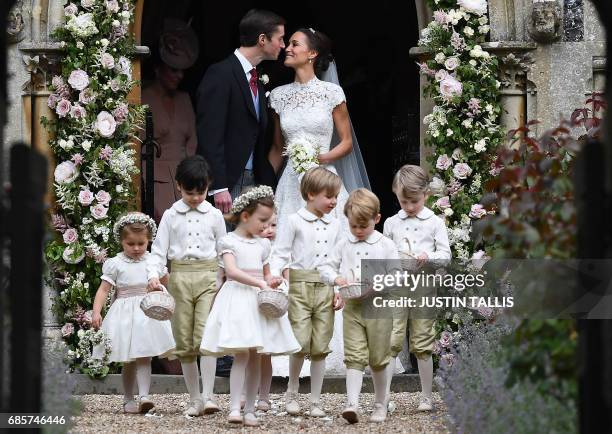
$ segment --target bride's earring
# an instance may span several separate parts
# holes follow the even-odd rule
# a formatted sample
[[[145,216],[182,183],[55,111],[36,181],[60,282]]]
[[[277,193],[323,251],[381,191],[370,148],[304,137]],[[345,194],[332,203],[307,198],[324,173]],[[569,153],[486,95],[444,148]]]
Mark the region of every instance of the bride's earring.
[[[309,61],[310,64],[312,64],[312,58],[310,58]]]

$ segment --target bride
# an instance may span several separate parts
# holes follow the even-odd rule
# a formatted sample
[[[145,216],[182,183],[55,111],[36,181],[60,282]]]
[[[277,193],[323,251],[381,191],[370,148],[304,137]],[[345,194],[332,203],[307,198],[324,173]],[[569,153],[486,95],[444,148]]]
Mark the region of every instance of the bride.
[[[295,82],[275,88],[270,94],[270,105],[275,112],[274,118],[275,126],[273,149],[269,159],[278,171],[282,163],[282,152],[286,145],[299,143],[318,148],[318,160],[319,164],[338,174],[344,183],[339,195],[336,208],[332,212],[338,219],[345,220],[343,210],[349,191],[361,187],[369,188],[369,183],[350,120],[345,95],[339,84],[331,53],[331,42],[327,36],[311,28],[297,30],[292,36],[286,49],[285,65],[295,70]],[[288,161],[277,186],[276,194],[278,226],[280,232],[289,215],[296,212],[305,205],[300,193],[300,177]],[[330,346],[332,353],[326,358],[326,375],[343,374],[345,370],[343,360],[342,315],[338,310],[335,315],[334,332]],[[272,359],[274,375],[288,377],[289,367],[287,357],[276,357]],[[300,376],[309,375],[309,368],[305,362]]]

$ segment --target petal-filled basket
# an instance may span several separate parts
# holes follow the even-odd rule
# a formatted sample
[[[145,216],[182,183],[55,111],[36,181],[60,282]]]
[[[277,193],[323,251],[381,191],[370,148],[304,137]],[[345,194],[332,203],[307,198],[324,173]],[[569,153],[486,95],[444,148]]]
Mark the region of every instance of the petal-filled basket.
[[[261,313],[270,318],[278,318],[283,316],[287,312],[289,303],[287,294],[281,290],[267,289],[259,292],[257,296],[258,306]]]
[[[350,283],[346,285],[339,288],[339,292],[343,300],[362,298],[364,286],[362,283]]]
[[[160,291],[152,291],[147,293],[140,302],[140,307],[147,316],[160,321],[169,320],[173,315],[175,308],[175,300],[168,292],[164,286],[161,286],[162,290]]]

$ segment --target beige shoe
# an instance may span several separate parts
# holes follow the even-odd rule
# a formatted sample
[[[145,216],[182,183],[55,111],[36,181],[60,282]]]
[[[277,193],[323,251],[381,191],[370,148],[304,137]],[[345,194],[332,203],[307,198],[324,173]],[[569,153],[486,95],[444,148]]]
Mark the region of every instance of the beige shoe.
[[[148,396],[142,396],[139,403],[140,405],[140,413],[147,413],[147,412],[155,407],[155,405],[150,399]]]
[[[271,407],[271,404],[269,400],[259,399],[257,403],[257,410],[265,412],[269,411]]]
[[[260,425],[260,423],[257,417],[252,413],[245,413],[243,420],[243,425],[246,426],[252,427],[256,427]]]
[[[185,412],[186,415],[194,417],[203,415],[204,409],[204,405],[201,399],[196,399],[192,401],[191,401],[188,407]]]
[[[358,410],[358,406],[353,404],[349,403],[342,412],[341,416],[351,424],[357,423],[359,421]]]
[[[242,424],[243,422],[243,418],[239,410],[235,410],[235,411],[230,412],[227,419],[228,423],[233,424]]]
[[[326,415],[325,411],[321,408],[320,402],[312,402],[311,405],[310,412],[310,416],[313,417],[325,417]]]
[[[428,397],[422,397],[418,406],[417,411],[424,412],[428,412],[433,410],[433,408],[432,399]]]
[[[206,415],[213,414],[220,411],[220,409],[217,403],[211,399],[207,399],[203,407],[203,414]]]
[[[297,400],[297,394],[288,392],[286,394],[285,402],[286,400],[285,408],[288,414],[293,416],[301,414],[300,413],[300,406]]]
[[[375,403],[374,406],[374,410],[369,419],[370,422],[379,423],[381,423],[385,421],[387,417],[387,406],[381,403]]]
[[[139,414],[140,412],[140,407],[139,403],[134,400],[128,400],[130,401],[125,401],[123,404],[123,412],[127,414]]]

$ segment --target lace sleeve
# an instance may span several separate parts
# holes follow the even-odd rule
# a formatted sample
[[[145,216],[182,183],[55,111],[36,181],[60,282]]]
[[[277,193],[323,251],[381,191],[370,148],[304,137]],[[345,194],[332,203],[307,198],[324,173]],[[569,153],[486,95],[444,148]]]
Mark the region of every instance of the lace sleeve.
[[[272,109],[278,114],[280,115],[281,109],[281,100],[280,96],[281,90],[280,88],[276,88],[271,91],[271,93],[269,97],[269,104]]]
[[[330,110],[332,110],[337,106],[346,101],[346,97],[342,87],[332,83],[328,83],[328,99],[330,106]]]

